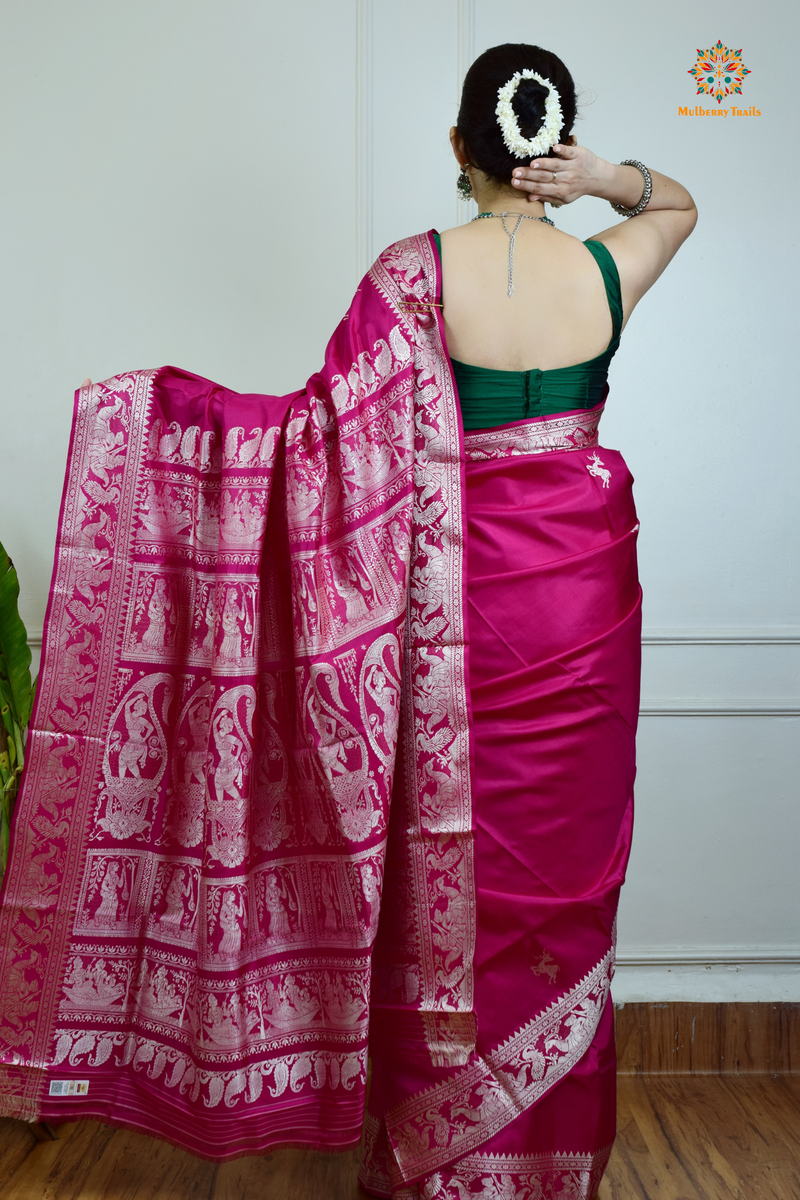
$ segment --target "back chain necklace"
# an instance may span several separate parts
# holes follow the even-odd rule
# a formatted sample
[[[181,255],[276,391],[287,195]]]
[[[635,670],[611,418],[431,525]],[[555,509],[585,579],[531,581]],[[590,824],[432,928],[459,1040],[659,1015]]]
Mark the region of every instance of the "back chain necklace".
[[[554,226],[554,222],[546,217],[537,217],[505,211],[501,213],[487,212],[480,213],[472,219],[473,223],[478,220],[498,217],[502,220],[503,228],[509,239],[508,280],[508,298],[514,294],[513,275],[513,260],[515,239],[523,219],[528,219]],[[513,231],[506,226],[506,216],[517,216],[518,219]]]

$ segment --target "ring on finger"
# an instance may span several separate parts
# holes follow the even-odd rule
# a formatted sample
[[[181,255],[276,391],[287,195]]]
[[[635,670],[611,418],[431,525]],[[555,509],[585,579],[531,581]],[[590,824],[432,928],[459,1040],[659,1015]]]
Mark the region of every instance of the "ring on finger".
[[[552,183],[556,184],[557,174],[554,170],[552,173]]]

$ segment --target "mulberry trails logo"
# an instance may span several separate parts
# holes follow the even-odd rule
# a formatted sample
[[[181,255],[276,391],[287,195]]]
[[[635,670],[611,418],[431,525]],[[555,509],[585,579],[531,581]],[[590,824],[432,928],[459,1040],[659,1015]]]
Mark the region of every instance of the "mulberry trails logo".
[[[697,82],[697,96],[704,95],[716,102],[717,107],[705,108],[698,104],[693,108],[679,106],[679,116],[761,116],[761,111],[753,106],[748,108],[722,107],[723,98],[742,94],[742,87],[745,77],[751,73],[742,61],[742,50],[731,49],[719,42],[707,50],[698,49],[696,63],[688,72]]]

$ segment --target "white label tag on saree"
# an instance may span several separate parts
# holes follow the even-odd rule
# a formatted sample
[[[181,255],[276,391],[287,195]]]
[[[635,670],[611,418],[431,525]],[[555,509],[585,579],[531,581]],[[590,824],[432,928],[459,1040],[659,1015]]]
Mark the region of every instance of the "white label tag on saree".
[[[52,1080],[49,1086],[49,1096],[62,1096],[87,1095],[89,1087],[89,1081],[83,1080]]]

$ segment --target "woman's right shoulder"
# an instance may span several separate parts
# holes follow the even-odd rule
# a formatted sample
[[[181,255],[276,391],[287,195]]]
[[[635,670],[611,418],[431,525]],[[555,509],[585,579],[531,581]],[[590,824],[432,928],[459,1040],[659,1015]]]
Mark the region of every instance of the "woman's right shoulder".
[[[696,209],[666,209],[642,212],[636,216],[616,224],[594,235],[591,240],[602,242],[614,260],[620,276],[625,312],[629,313],[642,297],[653,285],[666,268],[683,242],[693,230],[696,220]]]

